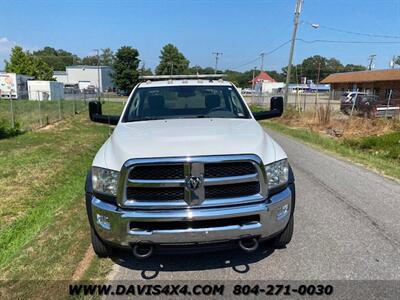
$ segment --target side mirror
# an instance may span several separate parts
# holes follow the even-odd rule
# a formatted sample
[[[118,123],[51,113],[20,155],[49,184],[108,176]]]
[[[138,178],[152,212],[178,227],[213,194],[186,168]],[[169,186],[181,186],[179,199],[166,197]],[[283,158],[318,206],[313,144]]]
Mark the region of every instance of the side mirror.
[[[270,102],[270,111],[255,112],[253,115],[256,120],[262,120],[276,117],[280,117],[283,113],[283,97],[279,96],[275,96],[277,97],[271,97]]]
[[[120,116],[107,115],[103,115],[102,112],[102,106],[101,102],[97,101],[92,101],[90,102],[89,103],[89,116],[91,121],[106,124],[113,125],[117,125],[119,121]]]

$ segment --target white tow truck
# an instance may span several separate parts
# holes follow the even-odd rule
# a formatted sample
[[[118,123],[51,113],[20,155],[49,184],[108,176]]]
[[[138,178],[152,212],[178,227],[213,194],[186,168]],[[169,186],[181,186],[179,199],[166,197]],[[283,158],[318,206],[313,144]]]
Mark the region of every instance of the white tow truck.
[[[293,174],[284,151],[263,129],[257,120],[281,116],[283,111],[283,97],[272,97],[270,111],[252,113],[235,86],[219,76],[207,75],[146,76],[132,91],[120,116],[103,115],[101,102],[89,102],[89,114],[92,121],[116,126],[112,134],[96,154],[86,180],[86,206],[91,229],[92,246],[99,257],[111,256],[115,248],[130,248],[136,258],[145,258],[164,248],[212,249],[230,247],[239,247],[247,252],[255,251],[263,240],[279,249],[289,243],[293,234],[295,199],[295,187]]]

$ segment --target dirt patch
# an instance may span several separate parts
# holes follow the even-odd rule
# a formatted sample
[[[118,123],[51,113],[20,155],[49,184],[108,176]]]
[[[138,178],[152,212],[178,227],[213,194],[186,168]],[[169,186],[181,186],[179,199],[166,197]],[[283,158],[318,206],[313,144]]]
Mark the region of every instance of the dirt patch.
[[[72,277],[72,280],[79,280],[81,279],[83,275],[89,267],[92,260],[94,256],[95,255],[93,251],[92,246],[89,246],[83,258],[79,263],[76,268]]]
[[[40,131],[50,130],[56,127],[56,123],[51,123],[53,124],[49,124],[38,129]]]

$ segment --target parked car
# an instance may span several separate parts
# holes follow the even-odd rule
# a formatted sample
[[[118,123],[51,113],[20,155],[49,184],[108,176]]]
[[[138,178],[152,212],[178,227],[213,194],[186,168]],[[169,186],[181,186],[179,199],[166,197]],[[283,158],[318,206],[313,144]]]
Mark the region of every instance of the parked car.
[[[241,94],[244,95],[252,95],[256,93],[256,91],[252,89],[246,88],[244,89],[242,89]]]
[[[343,113],[348,114],[349,114],[353,106],[353,104],[355,100],[357,97],[358,96],[366,95],[365,93],[357,92],[345,92],[340,98],[340,109]]]
[[[358,112],[362,113],[366,116],[371,117],[375,114],[375,110],[379,102],[379,97],[376,95],[358,95],[356,98],[356,102],[355,107]]]
[[[288,244],[292,238],[294,223],[295,193],[294,176],[285,153],[279,144],[268,135],[257,121],[281,116],[283,111],[283,97],[271,97],[271,111],[252,113],[233,84],[212,75],[149,76],[135,87],[120,116],[102,115],[101,102],[89,102],[89,114],[92,121],[116,126],[111,136],[97,152],[86,180],[86,206],[90,225],[93,249],[99,257],[108,257],[115,248],[130,248],[136,258],[145,258],[161,247],[209,247],[234,245],[248,252],[255,251],[261,241],[268,241],[271,245],[280,248]]]

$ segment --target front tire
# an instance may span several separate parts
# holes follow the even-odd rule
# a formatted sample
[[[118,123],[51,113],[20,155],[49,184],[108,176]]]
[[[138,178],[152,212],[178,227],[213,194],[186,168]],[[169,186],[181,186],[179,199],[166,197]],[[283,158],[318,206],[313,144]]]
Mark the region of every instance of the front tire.
[[[272,239],[272,244],[275,248],[282,249],[280,248],[285,248],[287,244],[289,244],[291,240],[293,235],[294,225],[294,215],[292,214],[286,227],[283,232],[282,232],[277,236]]]
[[[93,249],[96,255],[100,258],[106,258],[110,256],[111,254],[111,248],[107,245],[100,239],[92,227],[91,230],[91,240]]]

